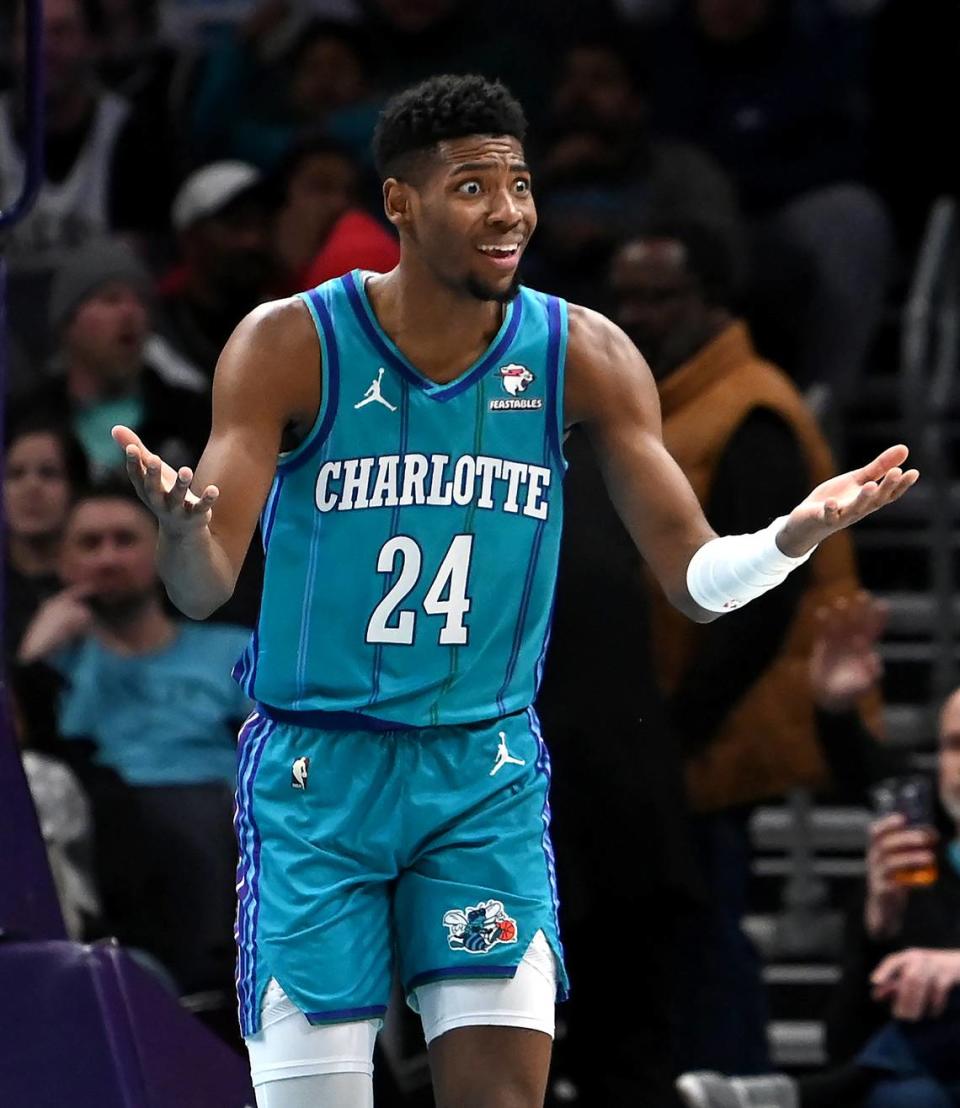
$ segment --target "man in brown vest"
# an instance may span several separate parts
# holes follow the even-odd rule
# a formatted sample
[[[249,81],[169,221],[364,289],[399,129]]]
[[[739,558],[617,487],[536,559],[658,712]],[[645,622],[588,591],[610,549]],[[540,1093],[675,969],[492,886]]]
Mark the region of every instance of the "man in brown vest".
[[[796,786],[822,783],[826,770],[818,743],[807,669],[815,608],[832,597],[857,591],[850,537],[840,533],[827,540],[803,569],[752,605],[710,625],[695,625],[673,615],[658,589],[652,597],[652,652],[685,758],[688,796],[698,816],[696,829],[712,904],[691,937],[681,976],[689,976],[689,1001],[680,1012],[681,1058],[740,1074],[766,1071],[766,1006],[756,955],[740,930],[749,868],[748,806]],[[712,525],[722,533],[743,534],[764,526],[790,506],[805,488],[834,472],[829,449],[797,389],[782,372],[756,354],[746,324],[732,313],[735,261],[727,239],[703,225],[675,226],[628,241],[616,253],[611,274],[617,320],[645,355],[656,378],[662,407],[664,441],[696,492]]]

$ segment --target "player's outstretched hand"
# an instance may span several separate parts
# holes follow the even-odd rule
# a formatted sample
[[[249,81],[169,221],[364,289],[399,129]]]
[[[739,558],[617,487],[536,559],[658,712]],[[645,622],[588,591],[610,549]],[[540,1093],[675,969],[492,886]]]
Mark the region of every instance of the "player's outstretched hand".
[[[127,473],[139,497],[151,510],[167,533],[173,535],[186,534],[209,524],[212,508],[220,494],[215,485],[208,485],[198,498],[189,488],[194,473],[187,466],[176,471],[157,455],[149,451],[133,430],[119,424],[112,429],[112,437],[124,451]]]
[[[917,469],[902,469],[909,452],[905,445],[897,445],[888,448],[866,466],[832,478],[820,485],[794,509],[777,538],[777,544],[784,553],[793,556],[804,554],[828,536],[853,524],[904,495],[920,476]]]

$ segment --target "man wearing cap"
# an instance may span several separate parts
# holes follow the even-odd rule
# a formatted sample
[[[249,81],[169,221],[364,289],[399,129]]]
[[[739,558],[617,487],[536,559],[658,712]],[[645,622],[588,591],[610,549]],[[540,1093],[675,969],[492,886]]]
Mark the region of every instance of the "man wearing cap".
[[[16,401],[11,414],[15,420],[39,410],[68,424],[83,445],[95,477],[117,469],[110,439],[110,428],[120,417],[128,418],[145,434],[152,434],[184,461],[193,458],[204,441],[209,417],[209,401],[183,373],[179,384],[171,383],[169,372],[161,372],[151,358],[151,278],[135,254],[119,239],[97,239],[68,254],[54,276],[47,321],[56,346],[56,375],[44,379]]]
[[[268,205],[264,180],[258,168],[238,160],[209,163],[189,176],[179,189],[172,206],[171,222],[179,241],[181,263],[159,284],[162,309],[159,331],[185,359],[211,380],[219,353],[237,324],[252,308],[271,295],[272,260],[269,245]]]

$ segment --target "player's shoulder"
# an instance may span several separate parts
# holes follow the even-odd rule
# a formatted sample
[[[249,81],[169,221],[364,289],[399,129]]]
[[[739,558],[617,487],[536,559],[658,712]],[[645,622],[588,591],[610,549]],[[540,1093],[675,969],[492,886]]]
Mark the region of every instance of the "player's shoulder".
[[[238,325],[234,334],[248,342],[271,347],[278,343],[285,345],[305,343],[308,339],[315,340],[315,330],[308,307],[299,295],[263,302],[249,312]]]
[[[633,360],[637,355],[635,346],[626,334],[616,323],[600,312],[582,305],[570,303],[568,307],[568,330],[567,367],[576,371],[577,367],[596,368],[605,365],[613,366],[623,359]]]

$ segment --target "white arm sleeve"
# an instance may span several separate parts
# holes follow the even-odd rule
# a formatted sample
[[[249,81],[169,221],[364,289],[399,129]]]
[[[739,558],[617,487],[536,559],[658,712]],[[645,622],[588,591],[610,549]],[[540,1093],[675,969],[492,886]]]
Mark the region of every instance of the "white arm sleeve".
[[[701,608],[718,613],[727,612],[738,608],[780,584],[791,571],[807,561],[815,550],[796,558],[784,554],[777,546],[775,540],[787,520],[786,516],[777,519],[763,530],[750,534],[720,537],[709,541],[699,548],[689,562],[686,578],[689,594]]]

